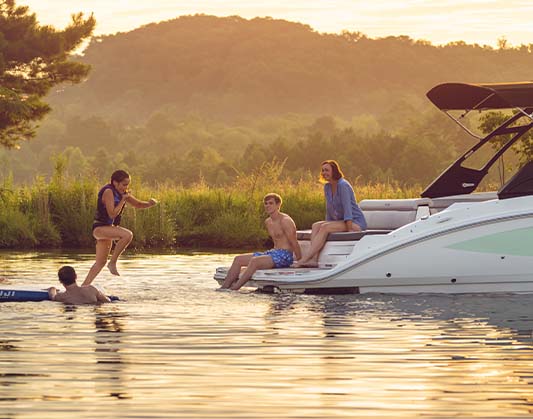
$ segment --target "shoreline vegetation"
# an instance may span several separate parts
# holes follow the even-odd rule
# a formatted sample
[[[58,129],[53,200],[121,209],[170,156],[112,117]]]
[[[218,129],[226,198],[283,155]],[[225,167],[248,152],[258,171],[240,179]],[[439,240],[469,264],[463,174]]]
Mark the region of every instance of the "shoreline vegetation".
[[[281,177],[283,164],[273,162],[264,164],[249,175],[237,178],[235,182],[228,186],[213,187],[203,182],[190,186],[167,184],[149,185],[133,176],[132,189],[138,198],[147,199],[152,196],[159,200],[159,205],[145,211],[136,211],[128,207],[124,211],[122,225],[135,233],[131,247],[135,249],[217,248],[238,249],[269,246],[269,238],[263,226],[264,216],[262,197],[269,192],[279,193],[283,198],[282,211],[288,213],[295,220],[298,229],[308,229],[316,221],[324,218],[324,204],[322,186],[311,173],[295,182]],[[61,165],[56,165],[54,174],[48,182],[42,177],[37,177],[31,186],[15,186],[11,175],[0,181],[0,249],[65,248],[87,248],[95,245],[91,231],[98,190],[107,181],[94,178],[73,178],[65,176]],[[354,185],[358,200],[386,198],[410,198],[419,196],[421,188],[417,186],[403,186],[391,183],[362,184],[355,180]]]

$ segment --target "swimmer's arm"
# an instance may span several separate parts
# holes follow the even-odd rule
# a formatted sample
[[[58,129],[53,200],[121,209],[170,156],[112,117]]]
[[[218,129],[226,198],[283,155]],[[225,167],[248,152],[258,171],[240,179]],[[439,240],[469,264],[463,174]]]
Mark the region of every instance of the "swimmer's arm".
[[[97,297],[97,301],[103,303],[107,303],[112,301],[106,296],[100,292],[98,290]]]
[[[93,288],[96,294],[97,302],[100,303],[105,303],[110,302],[112,301],[97,288],[91,285],[88,285],[92,288]]]
[[[50,300],[60,302],[66,302],[65,295],[65,293],[63,292],[57,292],[57,289],[54,287],[50,287],[48,290],[48,295],[49,293]]]
[[[49,299],[53,301],[56,299],[57,293],[57,289],[55,287],[51,287],[46,291],[48,291]]]

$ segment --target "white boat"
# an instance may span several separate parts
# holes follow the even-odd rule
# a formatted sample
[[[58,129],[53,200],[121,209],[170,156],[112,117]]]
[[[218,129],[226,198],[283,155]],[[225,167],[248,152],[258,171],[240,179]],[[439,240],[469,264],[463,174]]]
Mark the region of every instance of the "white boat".
[[[246,285],[270,292],[284,291],[312,293],[512,293],[533,293],[533,162],[526,164],[497,192],[473,193],[490,168],[507,149],[533,127],[533,83],[477,84],[445,83],[437,86],[428,92],[427,97],[473,136],[461,121],[471,110],[514,109],[513,116],[477,143],[457,160],[423,191],[420,198],[392,200],[364,200],[359,203],[367,219],[368,230],[357,233],[332,233],[319,256],[318,268],[274,269],[257,271]],[[468,167],[469,160],[489,141],[500,136],[509,138],[480,169]],[[298,231],[298,239],[304,252],[309,245],[310,231]],[[216,270],[214,278],[222,284],[228,268],[222,267]],[[453,116],[457,110],[464,111],[460,117]]]

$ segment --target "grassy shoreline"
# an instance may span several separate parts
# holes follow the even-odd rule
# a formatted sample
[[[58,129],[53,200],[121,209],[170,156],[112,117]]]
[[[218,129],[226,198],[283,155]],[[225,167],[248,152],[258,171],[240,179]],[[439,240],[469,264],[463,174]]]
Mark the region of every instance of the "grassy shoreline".
[[[157,198],[159,206],[144,210],[128,208],[124,211],[122,225],[132,230],[135,236],[130,248],[143,249],[208,248],[240,249],[268,246],[269,238],[263,226],[264,216],[262,198],[268,192],[278,192],[284,199],[282,211],[288,213],[295,220],[298,229],[308,229],[313,222],[324,218],[324,203],[321,185],[310,176],[298,182],[282,181],[275,167],[262,167],[257,173],[245,178],[240,178],[232,185],[225,187],[213,187],[203,183],[186,188],[182,186],[160,185],[152,188],[133,179],[132,186],[134,196],[140,199]],[[0,187],[0,249],[24,249],[91,248],[95,245],[91,230],[98,190],[106,182],[93,179],[71,179],[56,174],[49,182],[38,177],[32,186],[14,186],[8,178]],[[409,198],[418,196],[419,188],[404,188],[390,184],[374,184],[370,185],[354,185],[358,200],[386,198]]]

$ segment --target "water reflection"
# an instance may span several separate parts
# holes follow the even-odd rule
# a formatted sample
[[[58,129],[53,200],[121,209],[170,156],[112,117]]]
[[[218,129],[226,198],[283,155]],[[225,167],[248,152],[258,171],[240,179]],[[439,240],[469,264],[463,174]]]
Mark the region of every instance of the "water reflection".
[[[102,305],[95,309],[95,345],[96,362],[99,367],[99,377],[95,380],[101,387],[99,391],[117,399],[126,399],[130,398],[125,389],[125,363],[121,357],[122,339],[124,328],[123,321],[125,320],[126,314],[120,312],[116,306]]]
[[[159,417],[221,418],[328,417],[528,417],[532,416],[533,372],[533,296],[500,295],[496,296],[402,296],[396,295],[328,296],[215,292],[216,284],[210,276],[216,266],[231,262],[232,255],[193,254],[187,255],[126,255],[122,264],[123,277],[117,278],[104,274],[98,281],[123,300],[116,304],[72,307],[50,302],[0,304],[0,411],[4,417],[30,418]],[[57,267],[68,262],[83,273],[92,263],[92,255],[0,254],[2,273],[10,283],[43,287],[55,284]]]
[[[531,336],[533,321],[531,314],[532,297],[502,296],[394,296],[372,295],[368,296],[333,296],[315,298],[310,301],[278,300],[272,303],[272,313],[288,322],[287,316],[299,310],[308,310],[306,317],[309,323],[318,314],[321,318],[324,339],[320,339],[322,376],[327,383],[327,390],[321,391],[322,395],[350,395],[352,407],[370,406],[368,400],[359,398],[355,388],[363,388],[375,395],[382,395],[387,401],[386,407],[378,403],[371,408],[382,411],[396,408],[398,412],[428,408],[444,410],[454,403],[478,406],[476,414],[492,415],[495,403],[506,407],[507,415],[531,413],[533,408],[531,366],[533,343]],[[392,369],[385,372],[381,366],[385,361]],[[406,391],[410,396],[408,400],[405,395]]]

